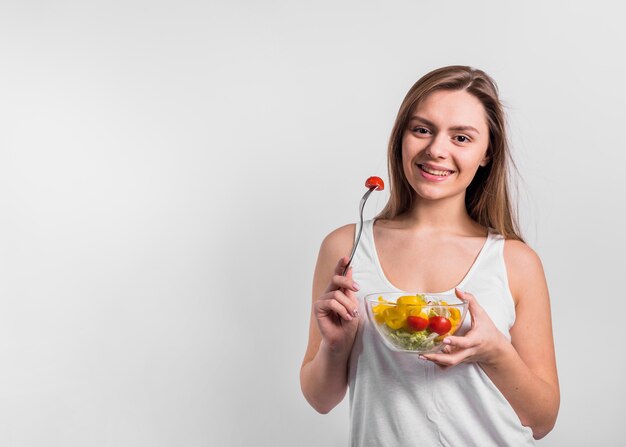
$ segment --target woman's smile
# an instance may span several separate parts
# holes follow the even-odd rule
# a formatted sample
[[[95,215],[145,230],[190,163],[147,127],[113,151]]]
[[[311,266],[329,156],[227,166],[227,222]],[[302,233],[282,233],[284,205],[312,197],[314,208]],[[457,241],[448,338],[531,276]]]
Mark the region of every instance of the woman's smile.
[[[426,180],[438,182],[443,181],[450,177],[456,171],[434,165],[426,163],[421,164],[417,164],[420,173]]]

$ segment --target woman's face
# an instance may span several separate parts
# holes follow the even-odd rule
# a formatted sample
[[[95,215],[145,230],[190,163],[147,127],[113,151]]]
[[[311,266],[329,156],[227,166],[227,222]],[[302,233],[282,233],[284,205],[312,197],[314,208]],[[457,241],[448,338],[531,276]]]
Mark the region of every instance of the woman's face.
[[[437,90],[426,97],[420,102],[412,113],[402,139],[402,157],[404,174],[417,195],[423,199],[434,200],[455,197],[464,198],[465,191],[471,182],[479,166],[484,166],[488,163],[487,150],[489,142],[489,131],[484,107],[476,97],[463,90]]]

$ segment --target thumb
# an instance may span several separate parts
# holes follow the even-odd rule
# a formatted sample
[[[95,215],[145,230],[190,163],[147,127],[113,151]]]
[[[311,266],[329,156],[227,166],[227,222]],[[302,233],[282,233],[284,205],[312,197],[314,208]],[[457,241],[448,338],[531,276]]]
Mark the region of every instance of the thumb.
[[[341,260],[340,262],[343,267],[343,268],[340,274],[344,276],[349,279],[352,279],[352,272],[353,274],[352,264],[348,256],[344,256]]]
[[[455,293],[457,297],[468,304],[468,309],[472,318],[472,319],[476,316],[481,314],[483,310],[478,303],[475,297],[470,293],[462,291],[458,289],[455,289]]]
[[[347,256],[343,256],[343,257],[339,259],[335,267],[334,274],[338,275],[342,275],[346,266],[347,266],[349,261],[349,257]]]
[[[352,266],[349,266],[345,276],[349,279],[352,279],[353,271]]]

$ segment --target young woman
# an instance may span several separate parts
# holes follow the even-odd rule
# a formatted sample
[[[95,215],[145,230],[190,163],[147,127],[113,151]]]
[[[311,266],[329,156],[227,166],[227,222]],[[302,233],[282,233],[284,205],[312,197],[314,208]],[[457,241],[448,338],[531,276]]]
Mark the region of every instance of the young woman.
[[[351,446],[525,446],[546,435],[555,424],[560,398],[553,343],[549,297],[541,262],[535,252],[524,243],[518,231],[507,187],[509,158],[504,115],[495,84],[486,73],[463,65],[438,69],[422,77],[409,91],[400,108],[390,139],[388,155],[391,200],[375,220],[365,222],[359,246],[347,275],[342,276],[355,235],[355,225],[348,225],[331,232],[323,241],[314,275],[312,312],[309,341],[301,369],[301,388],[307,400],[319,413],[327,413],[339,403],[350,388]],[[446,337],[444,350],[438,353],[419,356],[391,351],[381,342],[365,315],[364,295],[384,291],[407,291],[425,293],[453,293],[468,304],[468,318],[456,335]]]

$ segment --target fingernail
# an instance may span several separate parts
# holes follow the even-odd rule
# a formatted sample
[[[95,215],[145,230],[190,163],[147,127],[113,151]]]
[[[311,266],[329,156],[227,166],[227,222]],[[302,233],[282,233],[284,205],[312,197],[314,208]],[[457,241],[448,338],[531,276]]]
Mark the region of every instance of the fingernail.
[[[353,282],[353,287],[355,291],[356,291],[360,290],[360,286],[355,282]]]
[[[426,357],[420,354],[419,357],[419,359],[424,360],[428,360]]]
[[[350,321],[354,318],[349,314],[347,314],[346,317],[347,320]]]
[[[446,337],[443,341],[444,344],[450,344],[451,342],[451,340],[447,338]]]

